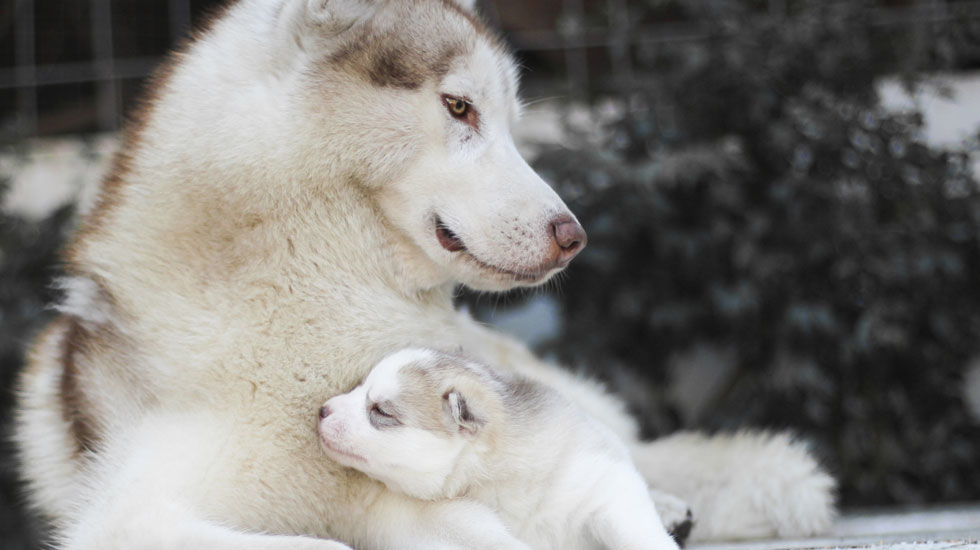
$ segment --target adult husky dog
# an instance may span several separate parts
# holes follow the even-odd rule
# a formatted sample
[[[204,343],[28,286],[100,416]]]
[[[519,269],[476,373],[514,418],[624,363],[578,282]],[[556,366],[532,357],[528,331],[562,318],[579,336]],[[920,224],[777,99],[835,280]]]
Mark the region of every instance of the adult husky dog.
[[[458,350],[488,363],[511,368],[558,388],[634,446],[634,459],[651,486],[688,500],[697,518],[696,536],[707,537],[810,533],[827,527],[832,513],[831,482],[804,450],[784,437],[705,438],[687,434],[641,446],[620,403],[591,384],[537,361],[524,347],[453,312],[450,296],[456,283],[489,291],[541,283],[566,265],[584,244],[586,235],[562,202],[517,154],[508,129],[519,114],[514,63],[465,5],[446,0],[238,0],[160,74],[144,110],[131,126],[98,202],[68,250],[63,313],[39,338],[23,380],[17,439],[32,501],[55,524],[60,547],[74,549],[310,549],[365,548],[521,548],[488,510],[454,501],[395,507],[381,484],[325,459],[317,440],[316,413],[325,398],[352,389],[382,356],[409,345]]]

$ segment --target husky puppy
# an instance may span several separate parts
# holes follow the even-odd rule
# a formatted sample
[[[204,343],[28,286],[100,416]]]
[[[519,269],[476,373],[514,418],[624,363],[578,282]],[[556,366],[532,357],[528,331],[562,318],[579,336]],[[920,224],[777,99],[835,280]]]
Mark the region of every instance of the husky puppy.
[[[585,231],[555,192],[521,159],[510,132],[521,114],[515,62],[465,0],[234,0],[157,74],[92,208],[65,253],[66,280],[59,316],[39,335],[21,381],[15,439],[31,502],[53,524],[59,548],[74,550],[242,550],[372,548],[521,548],[491,509],[474,501],[410,499],[355,471],[325,459],[308,417],[330,396],[350,391],[382,357],[403,348],[460,349],[480,361],[532,377],[569,397],[626,442],[649,486],[676,495],[693,507],[696,524],[691,538],[807,534],[827,528],[833,513],[832,481],[804,449],[782,437],[673,438],[642,444],[622,402],[597,386],[539,360],[519,342],[482,326],[452,308],[456,285],[492,292],[541,284],[566,267],[586,244]]]
[[[534,549],[568,550],[602,548],[621,550],[677,550],[677,545],[662,526],[643,480],[631,462],[627,448],[616,436],[558,393],[517,374],[497,371],[459,356],[423,349],[406,349],[384,358],[355,390],[329,399],[320,410],[319,434],[326,454],[336,461],[383,482],[388,488],[424,500],[463,498],[475,500],[493,509],[512,532]]]

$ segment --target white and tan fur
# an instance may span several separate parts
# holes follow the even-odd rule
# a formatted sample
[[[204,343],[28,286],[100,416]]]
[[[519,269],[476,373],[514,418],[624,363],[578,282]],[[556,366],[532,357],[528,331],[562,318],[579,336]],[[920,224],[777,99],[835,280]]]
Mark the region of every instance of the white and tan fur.
[[[384,483],[388,488],[422,500],[463,499],[479,502],[494,511],[510,531],[531,548],[546,550],[674,550],[678,548],[661,523],[643,479],[633,465],[627,447],[612,432],[555,391],[516,373],[495,370],[457,355],[422,349],[405,349],[386,357],[374,368],[362,384],[350,392],[327,400],[320,412],[319,434],[328,457]]]
[[[622,403],[596,386],[537,360],[523,346],[454,312],[451,297],[456,283],[490,291],[541,283],[563,267],[575,252],[556,245],[556,222],[578,228],[564,204],[517,154],[508,129],[519,115],[514,64],[466,7],[447,0],[237,0],[158,74],[145,106],[130,125],[113,171],[66,254],[65,298],[61,316],[39,337],[24,375],[16,438],[32,502],[54,525],[59,547],[73,549],[332,549],[346,547],[330,538],[363,548],[462,548],[475,539],[494,549],[514,543],[484,506],[388,506],[391,491],[365,476],[324,460],[311,417],[325,397],[352,389],[384,355],[407,346],[459,349],[483,362],[509,368],[555,387],[632,445],[634,458],[647,480],[695,504],[698,528],[717,536],[811,533],[826,528],[832,515],[831,481],[804,450],[786,441],[741,440],[741,447],[707,441],[712,460],[673,460],[675,440],[640,445]],[[465,98],[479,118],[456,119],[448,110],[447,97]],[[482,526],[479,533],[440,530],[446,516],[456,525]],[[779,467],[766,460],[776,447]]]

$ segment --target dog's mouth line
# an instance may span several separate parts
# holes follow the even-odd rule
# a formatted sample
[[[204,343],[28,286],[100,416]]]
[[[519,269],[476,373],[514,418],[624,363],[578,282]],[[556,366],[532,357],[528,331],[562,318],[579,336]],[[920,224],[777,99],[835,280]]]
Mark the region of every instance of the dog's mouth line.
[[[343,449],[338,446],[321,434],[320,440],[326,450],[331,453],[352,459],[358,462],[362,462],[366,463],[368,461],[363,457]]]
[[[463,254],[465,258],[486,270],[510,277],[523,282],[530,282],[537,281],[551,271],[552,267],[531,271],[517,271],[504,268],[491,264],[480,259],[467,249],[463,240],[450,229],[437,215],[435,221],[435,227],[436,237],[442,247],[452,253],[459,252]]]
[[[441,246],[449,252],[455,252],[460,251],[469,253],[463,241],[438,217],[436,217],[435,225],[436,229],[436,236]]]

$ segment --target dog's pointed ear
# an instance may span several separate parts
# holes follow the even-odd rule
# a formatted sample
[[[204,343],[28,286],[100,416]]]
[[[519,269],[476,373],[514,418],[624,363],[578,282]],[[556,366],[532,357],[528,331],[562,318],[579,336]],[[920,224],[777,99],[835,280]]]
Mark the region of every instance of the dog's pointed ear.
[[[280,35],[290,45],[306,50],[323,40],[333,37],[368,19],[376,10],[378,2],[374,0],[282,0],[277,26]]]
[[[477,0],[452,0],[455,4],[465,11],[472,13],[476,11]]]
[[[461,434],[472,437],[476,435],[485,422],[482,419],[475,415],[467,402],[466,398],[455,388],[446,392],[443,397],[443,408],[448,418]]]
[[[306,16],[308,20],[325,27],[329,30],[336,31],[345,30],[366,19],[375,11],[378,2],[373,0],[300,0],[306,7]]]

